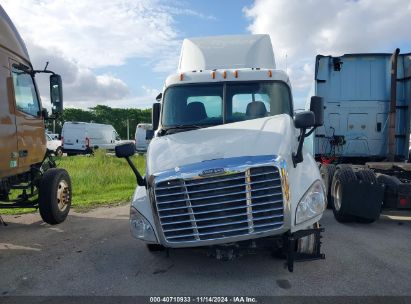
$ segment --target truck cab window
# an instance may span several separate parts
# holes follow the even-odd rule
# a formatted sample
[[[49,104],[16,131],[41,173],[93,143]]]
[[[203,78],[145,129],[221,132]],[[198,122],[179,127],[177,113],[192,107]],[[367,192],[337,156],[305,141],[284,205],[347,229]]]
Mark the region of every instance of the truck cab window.
[[[225,83],[210,83],[179,85],[168,88],[165,94],[163,102],[162,125],[164,129],[176,127],[178,126],[180,130],[185,130],[181,127],[187,127],[191,126],[198,127],[203,127],[247,120],[276,115],[285,113],[291,115],[292,111],[291,96],[288,88],[285,83],[273,81],[269,82],[265,81],[254,81],[250,82],[233,83],[229,82]]]
[[[21,70],[14,66],[13,66],[12,70],[12,74],[16,106],[17,110],[28,114],[34,116],[39,116],[40,111],[39,102],[33,80],[30,74],[25,71]]]
[[[227,85],[226,104],[227,122],[233,122],[252,119],[260,118],[268,116],[272,116],[285,113],[291,115],[291,101],[290,94],[286,85],[280,82],[252,82],[248,83],[235,83]]]
[[[202,84],[198,85],[190,85],[170,87],[165,94],[163,114],[163,126],[168,127],[186,125],[202,125],[206,126],[216,124],[222,124],[223,120],[223,84]]]

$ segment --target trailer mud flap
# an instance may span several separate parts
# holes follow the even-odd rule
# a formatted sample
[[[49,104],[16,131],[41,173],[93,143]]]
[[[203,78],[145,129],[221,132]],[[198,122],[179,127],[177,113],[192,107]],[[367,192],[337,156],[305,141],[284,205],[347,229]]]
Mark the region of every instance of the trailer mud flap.
[[[369,183],[361,181],[357,181],[355,182],[351,181],[341,185],[342,189],[341,206],[341,211],[345,214],[354,216],[366,219],[374,220],[378,218],[381,211],[382,204],[384,192],[384,186],[380,184],[376,183]]]

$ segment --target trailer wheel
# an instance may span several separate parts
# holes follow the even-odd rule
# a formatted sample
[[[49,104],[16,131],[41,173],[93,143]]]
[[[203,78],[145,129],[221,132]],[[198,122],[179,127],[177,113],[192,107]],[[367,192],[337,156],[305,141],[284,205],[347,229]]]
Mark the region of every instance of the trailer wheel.
[[[345,214],[342,210],[343,196],[342,188],[346,184],[353,181],[357,180],[356,176],[353,170],[350,166],[343,166],[338,168],[335,172],[331,188],[332,204],[333,214],[337,221],[342,222],[348,222],[353,220],[353,216]]]
[[[157,244],[146,244],[147,248],[150,252],[154,252],[163,251],[165,250],[165,247],[161,245]]]
[[[332,203],[331,188],[333,177],[336,170],[336,169],[335,165],[331,164],[322,164],[320,168],[320,173],[325,186],[327,201],[327,208],[331,208]]]
[[[71,197],[72,193],[71,186],[71,180],[66,170],[58,168],[52,168],[45,172],[40,183],[39,192],[39,208],[42,219],[47,223],[53,225],[63,222],[66,218],[69,212],[71,204]]]

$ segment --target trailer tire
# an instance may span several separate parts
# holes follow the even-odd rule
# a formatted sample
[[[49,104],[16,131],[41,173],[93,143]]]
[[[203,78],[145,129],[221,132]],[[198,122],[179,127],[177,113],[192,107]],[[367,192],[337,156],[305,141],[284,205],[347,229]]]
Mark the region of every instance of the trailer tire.
[[[332,204],[331,187],[334,174],[336,170],[336,169],[335,165],[331,164],[322,164],[320,168],[320,173],[325,186],[327,201],[327,208],[331,209]]]
[[[71,205],[71,180],[66,170],[58,168],[51,168],[45,172],[40,182],[39,191],[39,208],[40,214],[45,223],[53,225],[63,222],[66,218],[69,212]]]
[[[337,168],[334,175],[331,188],[332,203],[332,207],[334,216],[338,222],[351,222],[354,218],[350,215],[345,214],[342,210],[341,206],[343,201],[342,198],[342,187],[346,184],[350,182],[357,181],[356,175],[353,170],[350,166],[342,166]]]
[[[165,247],[159,244],[146,244],[147,248],[150,252],[154,252],[163,251],[165,250]]]

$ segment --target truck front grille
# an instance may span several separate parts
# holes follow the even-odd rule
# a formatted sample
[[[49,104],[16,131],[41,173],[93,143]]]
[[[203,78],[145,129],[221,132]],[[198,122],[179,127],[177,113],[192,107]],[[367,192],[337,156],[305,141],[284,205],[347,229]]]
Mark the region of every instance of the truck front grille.
[[[172,243],[192,242],[228,238],[244,235],[251,235],[281,228],[283,224],[283,200],[280,174],[276,166],[262,166],[248,169],[242,172],[219,176],[193,179],[173,179],[159,182],[155,184],[154,189],[158,214],[166,241]]]

